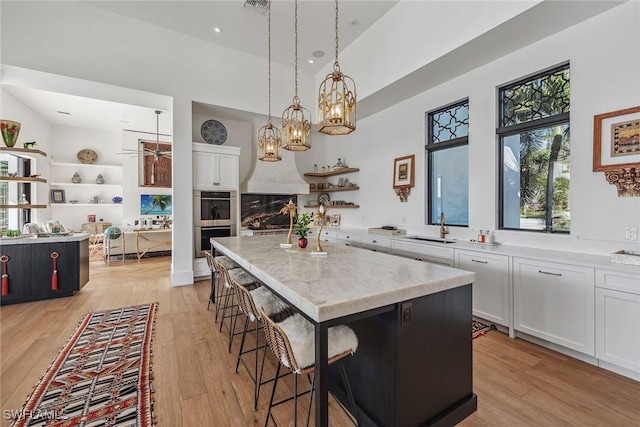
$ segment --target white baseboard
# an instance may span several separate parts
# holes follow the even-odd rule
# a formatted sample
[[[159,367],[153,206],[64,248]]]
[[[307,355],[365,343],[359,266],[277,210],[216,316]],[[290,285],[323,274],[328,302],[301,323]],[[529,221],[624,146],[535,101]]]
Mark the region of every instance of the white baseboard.
[[[172,272],[171,275],[171,280],[172,286],[176,286],[191,285],[194,283],[194,279],[193,270],[186,270],[188,271]]]

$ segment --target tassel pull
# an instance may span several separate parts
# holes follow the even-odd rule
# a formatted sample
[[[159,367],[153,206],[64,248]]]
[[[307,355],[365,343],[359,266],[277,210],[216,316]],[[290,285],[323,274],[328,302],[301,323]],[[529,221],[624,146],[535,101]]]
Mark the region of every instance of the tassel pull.
[[[2,255],[1,257],[0,255],[0,261],[3,265],[2,271],[1,288],[1,295],[6,297],[9,293],[9,277],[7,273],[7,264],[10,258],[6,255]]]
[[[51,287],[52,291],[56,291],[58,290],[57,265],[57,258],[59,257],[59,253],[55,252],[51,252],[51,257],[53,260],[53,270],[51,283]]]

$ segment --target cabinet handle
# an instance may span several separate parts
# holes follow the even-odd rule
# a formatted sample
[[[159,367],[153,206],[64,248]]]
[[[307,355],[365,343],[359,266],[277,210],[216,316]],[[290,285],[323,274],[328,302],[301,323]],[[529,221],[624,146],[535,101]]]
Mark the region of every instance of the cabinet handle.
[[[372,243],[377,243],[377,240],[373,240]]]
[[[539,270],[539,273],[548,275],[557,276],[562,276],[562,274],[560,273],[556,273],[550,272]]]
[[[473,259],[470,261],[478,263],[486,264],[489,262],[480,260]]]
[[[349,239],[351,237],[347,235],[346,238]]]

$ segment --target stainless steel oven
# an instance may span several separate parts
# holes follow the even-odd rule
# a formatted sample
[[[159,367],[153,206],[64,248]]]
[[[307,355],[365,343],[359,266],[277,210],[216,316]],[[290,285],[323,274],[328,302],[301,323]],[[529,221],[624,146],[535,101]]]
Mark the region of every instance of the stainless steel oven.
[[[206,227],[219,226],[232,226],[236,224],[237,216],[236,208],[237,204],[237,192],[196,191],[194,193],[194,226]]]
[[[195,233],[194,239],[195,243],[195,256],[199,258],[204,256],[203,251],[212,249],[211,248],[210,238],[220,237],[235,236],[236,234],[236,225],[226,225],[224,226],[206,226],[202,227],[198,226],[194,227]]]

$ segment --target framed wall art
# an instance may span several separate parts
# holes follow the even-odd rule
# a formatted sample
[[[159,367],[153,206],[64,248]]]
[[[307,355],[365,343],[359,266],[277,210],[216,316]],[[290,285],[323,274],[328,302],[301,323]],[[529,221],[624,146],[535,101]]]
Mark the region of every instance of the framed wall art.
[[[409,156],[401,157],[394,160],[393,188],[409,188],[414,187],[415,155],[411,155]]]
[[[594,116],[594,140],[593,163],[593,171],[606,171],[624,168],[640,168],[640,106],[638,106]]]
[[[58,204],[67,202],[66,201],[65,196],[65,190],[61,189],[51,189],[50,192],[50,197],[51,203],[58,203]]]

